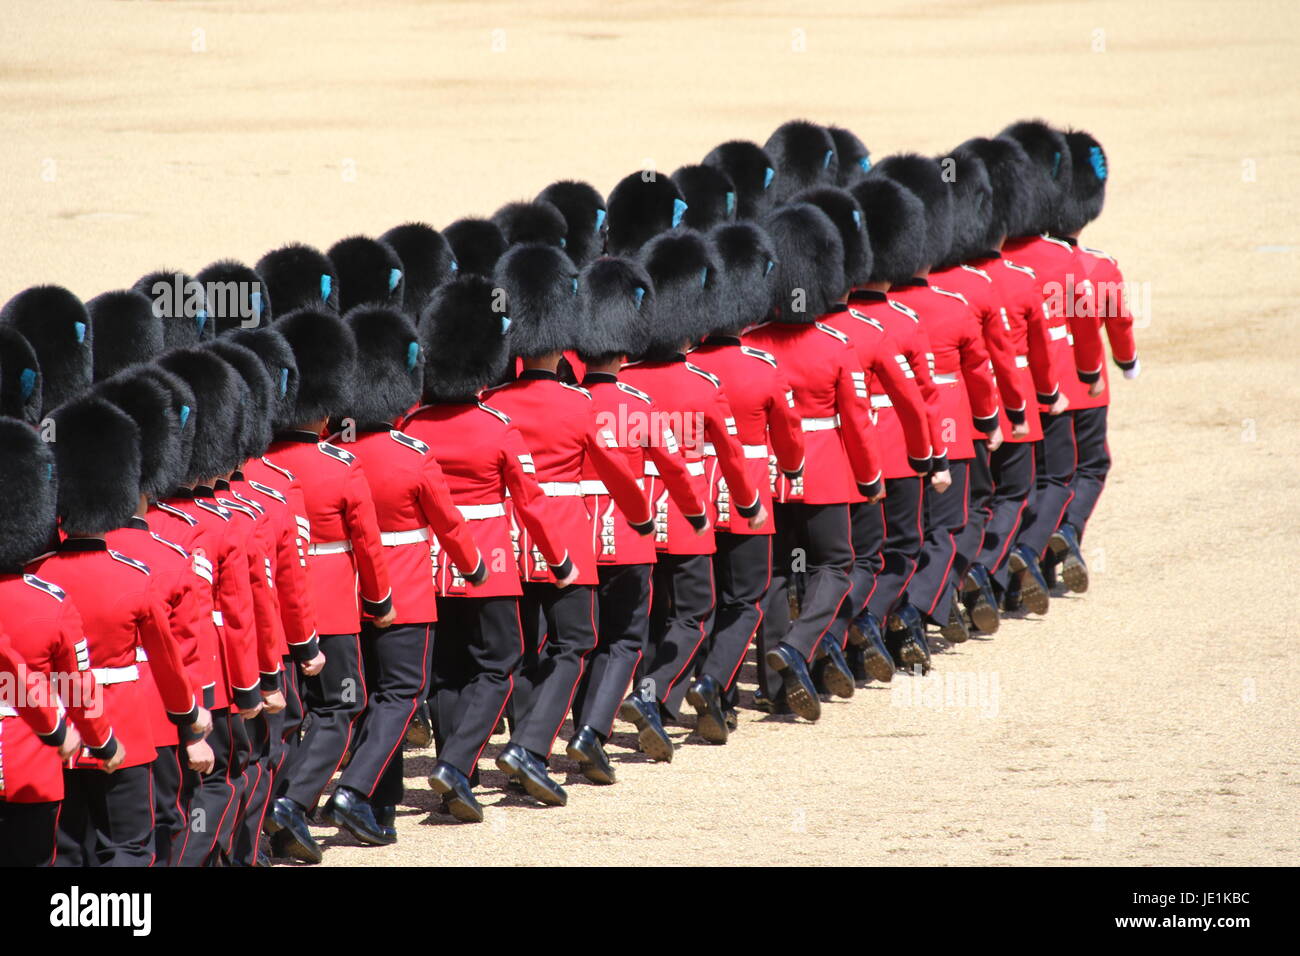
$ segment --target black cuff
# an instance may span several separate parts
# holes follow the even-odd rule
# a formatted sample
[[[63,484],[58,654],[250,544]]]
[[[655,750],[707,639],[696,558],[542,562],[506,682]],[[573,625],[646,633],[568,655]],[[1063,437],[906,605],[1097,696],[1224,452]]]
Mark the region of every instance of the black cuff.
[[[1026,409],[1012,409],[1008,407],[1005,410],[1008,420],[1014,425],[1020,425],[1024,423],[1026,419]]]
[[[319,654],[319,639],[317,635],[313,635],[307,642],[289,646],[289,655],[295,663],[302,664],[310,662]]]
[[[931,473],[937,473],[949,470],[949,463],[947,453],[933,457],[931,461]]]
[[[1091,385],[1100,380],[1102,374],[1101,369],[1091,372],[1085,372],[1078,369],[1077,376],[1080,382]]]
[[[571,574],[573,570],[573,564],[570,558],[566,555],[562,563],[558,565],[550,565],[550,569],[558,581],[562,580]]]
[[[797,470],[789,471],[782,469],[782,473],[785,478],[791,481],[795,481],[802,477],[804,473],[804,467],[802,464]]]
[[[269,674],[261,673],[259,682],[261,692],[265,693],[269,693],[281,690],[281,672],[277,671]]]
[[[909,467],[914,471],[920,474],[928,474],[932,467],[933,461],[933,457],[919,458],[915,458],[909,455],[907,459]]]
[[[190,711],[184,714],[173,714],[169,712],[167,715],[170,722],[180,727],[187,727],[197,721],[199,714],[199,708],[197,703]]]
[[[858,483],[857,486],[859,493],[868,498],[873,498],[879,496],[884,490],[883,478],[880,478],[868,484]]]
[[[990,416],[982,418],[978,417],[973,418],[973,424],[975,429],[984,434],[990,434],[999,427],[999,416],[995,414]]]
[[[232,705],[240,711],[253,709],[262,703],[260,687],[256,686],[251,688],[242,690],[236,689],[232,696]]]
[[[480,554],[478,563],[473,572],[465,576],[465,580],[470,584],[475,586],[480,585],[488,578],[488,569],[481,555]]]
[[[647,536],[653,532],[654,526],[654,521],[653,517],[642,523],[630,523],[631,528],[639,535],[643,536]]]
[[[50,746],[57,748],[61,747],[66,740],[67,732],[67,722],[63,715],[60,715],[57,726],[49,733],[38,735],[39,739],[44,743]]]
[[[702,530],[708,526],[708,520],[707,513],[702,513],[698,515],[686,515],[685,518],[694,530],[698,531]]]
[[[1138,364],[1138,359],[1135,354],[1134,358],[1128,361],[1122,361],[1115,358],[1115,364],[1121,369],[1125,371],[1132,370]]]
[[[391,591],[381,600],[377,602],[373,602],[363,598],[361,600],[363,612],[367,615],[374,618],[378,618],[387,614],[392,608],[392,596]]]
[[[759,512],[762,506],[761,494],[756,493],[756,497],[750,505],[742,507],[738,505],[735,509],[739,515],[747,519],[756,516]]]
[[[94,758],[102,761],[106,761],[112,758],[117,752],[119,745],[117,739],[111,731],[108,740],[100,747],[94,747],[88,748],[89,754]]]
[[[179,745],[183,747],[193,743],[199,742],[203,739],[203,735],[192,730],[189,725],[178,728],[178,737]]]

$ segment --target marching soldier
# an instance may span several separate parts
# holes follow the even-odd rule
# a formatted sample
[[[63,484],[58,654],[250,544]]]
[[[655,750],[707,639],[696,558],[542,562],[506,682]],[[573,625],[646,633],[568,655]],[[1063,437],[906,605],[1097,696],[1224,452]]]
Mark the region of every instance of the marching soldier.
[[[607,212],[604,199],[594,187],[584,181],[562,180],[548,185],[536,198],[547,201],[557,208],[566,221],[565,252],[576,266],[581,269],[603,253],[605,245]]]
[[[460,273],[478,275],[490,278],[493,274],[497,262],[507,249],[508,244],[498,225],[491,220],[467,216],[444,227],[443,234],[451,248]]]
[[[284,316],[298,309],[315,308],[335,313],[339,311],[339,281],[332,262],[326,255],[313,247],[302,244],[290,244],[267,253],[255,264],[254,269],[262,283],[262,290],[269,299],[267,317]]]
[[[339,282],[339,314],[344,315],[359,305],[377,305],[401,308],[405,291],[405,281],[401,261],[394,249],[385,242],[364,236],[352,236],[335,243],[327,253]]]
[[[411,222],[391,228],[380,237],[380,241],[388,245],[398,256],[403,274],[404,290],[402,307],[415,324],[439,285],[453,276],[459,267],[449,243],[443,235],[425,223]]]
[[[162,320],[165,347],[170,349],[191,347],[213,339],[216,329],[210,320],[205,289],[196,278],[179,270],[159,270],[140,277],[131,288],[149,298],[154,314]]]
[[[771,202],[778,204],[791,202],[795,196],[803,190],[822,185],[836,185],[839,172],[834,140],[823,126],[804,120],[794,120],[781,125],[769,138],[762,148],[772,160],[777,174],[771,188]]]
[[[37,357],[40,376],[41,417],[87,390],[92,382],[92,359],[90,317],[81,301],[69,291],[59,286],[34,286],[17,294],[0,309],[0,326],[9,326],[24,337]]]
[[[774,202],[771,186],[776,174],[775,163],[763,148],[750,141],[742,140],[731,140],[717,146],[704,157],[701,164],[719,169],[730,179],[735,190],[737,199],[736,218],[740,220],[759,220],[768,212]]]

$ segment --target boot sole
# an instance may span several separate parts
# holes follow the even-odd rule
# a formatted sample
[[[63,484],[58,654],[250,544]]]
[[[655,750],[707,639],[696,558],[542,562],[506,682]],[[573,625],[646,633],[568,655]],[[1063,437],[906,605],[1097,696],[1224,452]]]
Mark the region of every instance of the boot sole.
[[[959,624],[950,624],[940,628],[939,632],[942,638],[951,644],[958,644],[963,643],[969,640],[969,635],[966,629]]]
[[[686,700],[697,712],[696,732],[707,741],[713,744],[727,744],[729,732],[724,719],[719,723],[704,697],[693,689],[687,691]]]
[[[431,729],[419,727],[413,724],[408,727],[405,735],[404,742],[409,745],[418,749],[426,749],[432,745],[433,739]]]
[[[896,672],[891,658],[869,651],[864,660],[864,665],[869,675],[874,679],[883,683],[890,683]]]
[[[635,706],[625,701],[620,707],[619,716],[636,727],[638,734],[638,743],[641,751],[656,761],[670,763],[673,758],[673,748],[671,743],[658,735]]]
[[[827,688],[834,696],[844,699],[852,697],[856,689],[851,673],[847,674],[839,669],[833,660],[827,659],[822,677]]]
[[[1061,576],[1066,588],[1070,591],[1077,593],[1083,593],[1088,590],[1089,582],[1088,572],[1086,566],[1073,552],[1064,538],[1054,534],[1049,541],[1049,548],[1061,566]]]
[[[458,797],[454,796],[454,788],[437,778],[431,776],[428,780],[431,789],[443,797],[443,803],[447,812],[454,818],[463,822],[479,823],[483,821],[482,808],[469,805]]]
[[[1020,604],[1031,612],[1040,615],[1045,615],[1048,611],[1050,604],[1050,597],[1047,591],[1042,588],[1028,571],[1028,567],[1022,558],[1014,553],[1009,560],[1009,568],[1018,577],[1020,586],[1019,591]]]
[[[994,634],[1000,626],[1000,616],[995,607],[991,605],[981,591],[980,595],[969,609],[969,615],[973,626],[983,634]]]
[[[288,828],[281,828],[280,832],[283,836],[277,835],[277,841],[280,845],[276,855],[287,858],[294,859],[307,864],[319,864],[322,860],[322,855],[319,850],[313,853],[311,849],[300,842]]]
[[[786,703],[794,714],[811,722],[818,720],[820,716],[820,702],[815,694],[810,693],[791,671],[783,657],[774,650],[766,655],[766,662],[781,675],[786,696]]]

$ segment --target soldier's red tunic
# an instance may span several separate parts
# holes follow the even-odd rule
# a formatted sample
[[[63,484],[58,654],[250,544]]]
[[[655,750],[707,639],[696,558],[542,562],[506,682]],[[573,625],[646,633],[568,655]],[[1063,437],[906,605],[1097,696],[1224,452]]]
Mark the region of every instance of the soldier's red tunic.
[[[988,272],[1000,291],[1005,321],[1021,392],[1035,394],[1035,407],[1054,403],[1059,393],[1059,383],[1054,363],[1042,296],[1034,271],[1004,256],[988,264]],[[1014,436],[1004,408],[1001,422],[1005,440],[1015,443],[1040,441],[1043,437],[1041,421],[1038,414],[1026,415],[1029,432],[1024,438]]]
[[[576,584],[599,584],[596,565],[596,524],[582,493],[584,467],[589,463],[631,525],[648,525],[651,517],[644,494],[619,447],[614,431],[598,425],[591,396],[582,388],[561,383],[552,371],[527,368],[516,381],[484,392],[484,401],[508,415],[532,454],[536,478],[548,497],[543,511],[553,534],[562,542],[580,571]],[[525,581],[555,581],[546,558],[525,528],[521,542],[520,573]]]
[[[843,333],[822,322],[790,323],[775,321],[758,326],[745,334],[744,343],[773,354],[790,383],[805,439],[805,466],[803,476],[792,481],[782,478],[777,485],[779,501],[801,501],[813,505],[857,502],[879,493],[883,484],[882,460],[870,419],[865,376],[852,345]]]
[[[1076,255],[1088,282],[1086,308],[1068,318],[1074,338],[1079,375],[1073,376],[1067,392],[1072,410],[1108,406],[1110,398],[1109,376],[1105,359],[1106,355],[1101,333],[1103,326],[1110,345],[1111,355],[1121,368],[1133,368],[1137,355],[1133,331],[1133,317],[1126,301],[1123,275],[1115,259],[1098,250],[1077,246]],[[1098,396],[1088,394],[1088,380],[1094,381],[1099,377],[1106,381],[1106,386]]]
[[[242,543],[248,558],[250,589],[253,596],[255,644],[260,689],[277,689],[280,685],[280,675],[284,653],[284,639],[279,627],[279,611],[274,592],[274,566],[271,557],[274,547],[274,531],[259,504],[239,500],[226,481],[219,481],[210,500],[232,512],[234,526],[243,534]]]
[[[548,563],[565,575],[572,566],[563,544],[546,522],[545,495],[537,481],[534,460],[508,415],[485,404],[431,404],[418,409],[401,422],[400,430],[433,448],[454,502],[467,522],[491,574],[483,584],[470,584],[452,563],[435,554],[435,571],[439,596],[470,597],[519,596],[522,591],[516,567],[518,545],[504,501],[509,492],[513,516],[519,520]]]
[[[680,448],[697,495],[707,501],[708,489],[704,459],[705,444],[713,444],[720,469],[729,486],[731,507],[743,516],[756,515],[763,502],[758,486],[749,474],[732,409],[718,379],[680,354],[666,361],[631,362],[619,373],[622,382],[654,396],[658,409],[664,413]],[[698,535],[680,508],[672,501],[653,461],[646,462],[646,491],[654,511],[656,549],[663,552],[680,555],[712,554],[717,550],[713,530]]]
[[[1079,378],[1074,347],[1074,337],[1070,328],[1069,313],[1086,308],[1087,276],[1071,241],[1045,236],[1010,239],[1004,246],[1004,256],[1018,264],[1030,268],[1042,303],[1053,366],[1067,397],[1073,401],[1072,389]],[[1048,403],[1042,402],[1040,397],[1040,408],[1046,412]]]

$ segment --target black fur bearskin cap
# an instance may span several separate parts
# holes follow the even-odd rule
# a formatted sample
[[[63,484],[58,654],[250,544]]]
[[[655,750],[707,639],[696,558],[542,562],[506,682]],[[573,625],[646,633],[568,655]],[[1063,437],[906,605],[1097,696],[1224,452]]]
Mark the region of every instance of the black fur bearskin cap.
[[[14,418],[0,417],[0,517],[0,571],[16,573],[27,563],[48,549],[55,536],[57,492],[53,453],[50,445],[27,423]]]
[[[575,265],[581,268],[603,253],[605,247],[607,210],[604,198],[594,187],[584,181],[562,180],[548,186],[535,198],[547,201],[557,208],[566,221],[566,252]]]
[[[537,243],[512,247],[498,263],[495,273],[496,284],[505,291],[507,312],[511,320],[508,343],[514,357],[533,358],[573,348],[578,340],[579,290],[578,271],[561,249]]]
[[[186,383],[194,395],[194,408],[185,425],[194,429],[190,458],[180,481],[186,484],[209,480],[230,472],[244,461],[238,439],[243,413],[241,407],[246,387],[233,368],[216,354],[203,347],[171,350],[159,358],[157,364]]]
[[[805,120],[793,120],[777,128],[763,147],[775,164],[777,176],[773,184],[773,201],[777,203],[788,202],[797,192],[819,185],[835,185],[839,173],[836,159],[834,141],[825,127]]]
[[[606,256],[597,259],[584,269],[580,277],[580,298],[582,310],[578,348],[579,357],[588,364],[608,361],[619,356],[639,356],[645,352],[655,318],[655,294],[651,278],[637,262],[626,258]]]
[[[205,289],[209,311],[217,337],[242,329],[267,327],[273,319],[270,296],[259,274],[252,268],[236,260],[226,259],[213,263],[199,272],[197,278]]]
[[[953,230],[952,196],[939,165],[932,159],[911,152],[888,156],[872,169],[867,178],[883,176],[900,183],[920,199],[926,211],[926,237],[925,268],[932,269],[945,260],[952,244]]]
[[[681,224],[705,232],[720,223],[734,221],[736,217],[737,195],[735,187],[728,175],[716,167],[701,164],[681,167],[673,173],[673,179],[688,206]]]
[[[298,390],[294,406],[288,416],[293,428],[333,417],[350,403],[350,388],[355,380],[356,342],[348,326],[337,316],[321,310],[303,309],[282,317],[275,325],[292,350],[298,371]]]
[[[459,267],[450,245],[442,234],[425,223],[409,222],[388,230],[379,238],[394,250],[400,259],[404,276],[405,290],[403,301],[403,309],[416,320],[429,301],[435,289],[454,274]]]
[[[1038,179],[1035,188],[1048,197],[1040,218],[1027,224],[1031,230],[1028,234],[1057,233],[1072,190],[1073,174],[1071,154],[1064,135],[1040,119],[1013,123],[999,133],[998,137],[1016,141],[1023,148]]]
[[[488,277],[492,276],[498,261],[508,247],[505,237],[495,222],[487,219],[468,217],[456,221],[444,228],[443,234],[453,251],[460,272]]]
[[[504,298],[491,280],[480,275],[464,272],[439,287],[421,318],[418,329],[425,366],[423,400],[427,403],[456,403],[477,401],[478,392],[500,382],[506,372],[510,358],[507,332],[511,323],[504,310]]]
[[[256,354],[272,381],[274,399],[272,403],[271,422],[273,431],[291,427],[298,423],[291,420],[296,408],[298,389],[298,374],[297,363],[292,349],[285,338],[274,328],[238,330],[229,336],[229,340],[248,349]]]
[[[363,306],[349,312],[345,318],[357,344],[356,375],[349,402],[340,413],[361,425],[393,422],[420,401],[424,371],[424,359],[415,324],[403,313],[395,309],[372,306]]]
[[[164,341],[166,348],[180,348],[199,344],[214,338],[215,330],[211,322],[205,289],[198,279],[182,271],[162,269],[148,274],[136,280],[132,288],[148,298],[154,313],[162,322]]]
[[[88,301],[85,306],[90,317],[94,344],[92,351],[94,380],[99,381],[110,377],[126,367],[150,360],[166,349],[162,319],[154,313],[151,301],[140,292],[133,289],[104,292]]]
[[[883,176],[870,176],[852,187],[851,191],[863,211],[872,252],[871,282],[887,282],[893,285],[902,284],[926,267],[927,220],[924,204],[903,185]]]
[[[398,309],[402,308],[405,289],[402,263],[394,249],[383,241],[364,236],[353,236],[336,242],[328,251],[329,258],[335,269],[339,284],[339,312],[344,315],[352,309],[362,305],[390,306]]]
[[[655,236],[680,226],[687,210],[687,204],[671,177],[651,171],[631,173],[622,179],[610,193],[608,204],[608,226],[607,247],[612,255],[633,256]]]
[[[42,402],[42,379],[39,360],[32,346],[18,330],[0,323],[0,415],[21,420],[32,426],[38,425],[41,420]]]
[[[136,513],[141,487],[140,429],[128,414],[104,399],[91,395],[84,395],[59,407],[52,415],[55,429],[54,453],[57,476],[57,509],[65,532],[71,535],[102,535],[126,525]]]
[[[0,311],[0,325],[9,325],[25,338],[37,356],[41,378],[42,415],[83,393],[91,386],[93,373],[92,334],[89,315],[79,298],[62,286],[44,285],[29,288],[17,294]]]
[[[173,407],[173,396],[158,377],[142,372],[143,366],[134,366],[98,383],[90,393],[109,402],[129,415],[139,429],[140,449],[140,474],[139,491],[152,501],[170,494],[180,481],[184,470],[182,455],[180,426]]]
[[[858,202],[848,191],[832,186],[822,186],[806,190],[796,195],[794,202],[805,202],[817,206],[830,218],[839,231],[844,250],[844,268],[846,280],[850,289],[868,282],[872,267],[870,242],[867,227]]]
[[[730,178],[737,191],[737,219],[758,220],[773,206],[772,184],[777,174],[775,163],[764,149],[751,141],[743,140],[731,140],[716,147],[705,156],[701,163],[719,169]]]
[[[314,308],[336,313],[339,309],[339,281],[331,260],[316,248],[295,242],[266,253],[254,266],[270,299],[277,317],[302,308]]]
[[[247,387],[249,403],[245,407],[238,444],[241,450],[240,462],[261,456],[271,444],[274,432],[273,423],[278,404],[278,388],[259,355],[251,349],[227,337],[211,344],[209,348],[232,367]]]
[[[723,223],[710,231],[709,238],[716,252],[720,270],[720,292],[715,324],[710,334],[738,335],[747,328],[764,321],[771,309],[773,272],[776,264],[776,255],[770,238],[762,227],[752,222]]]
[[[843,293],[847,287],[843,267],[843,245],[837,228],[822,210],[808,202],[779,207],[765,218],[763,226],[771,238],[776,257],[772,286],[772,310],[778,310],[777,320],[789,323],[810,323],[818,320]]]
[[[696,343],[712,331],[716,324],[720,278],[718,260],[706,236],[695,230],[680,229],[657,236],[642,249],[639,260],[654,285],[656,297],[655,322],[650,328],[650,339],[644,356],[653,360],[662,360]]]

